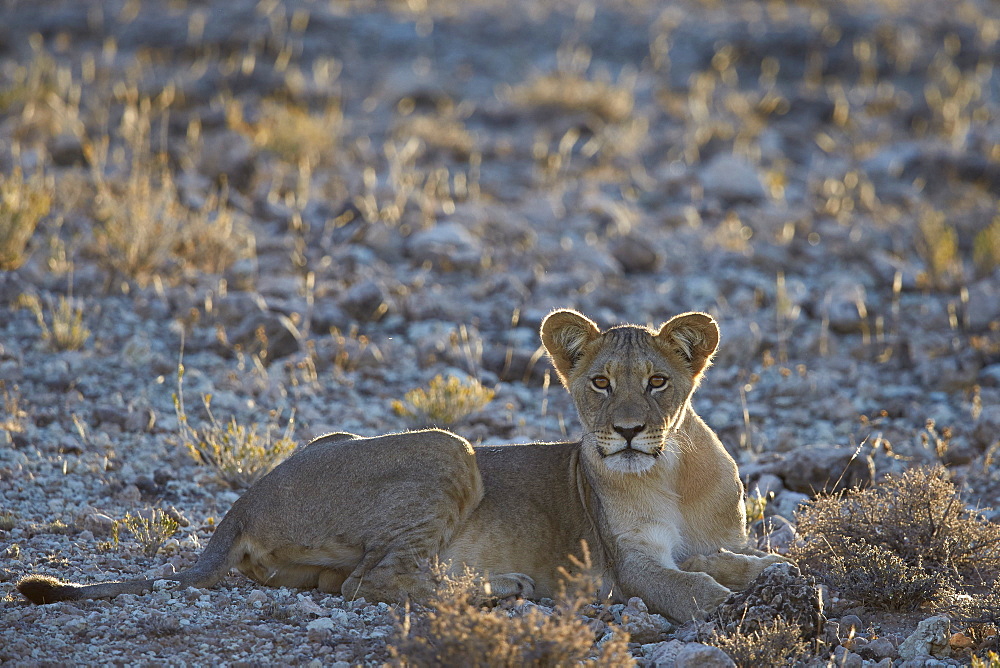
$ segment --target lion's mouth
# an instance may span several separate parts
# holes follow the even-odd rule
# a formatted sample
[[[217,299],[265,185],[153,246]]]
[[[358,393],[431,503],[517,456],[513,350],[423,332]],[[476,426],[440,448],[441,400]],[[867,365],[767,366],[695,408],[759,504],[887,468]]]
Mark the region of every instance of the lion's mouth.
[[[628,459],[638,458],[643,456],[657,458],[662,452],[662,446],[656,448],[654,451],[650,452],[633,447],[630,443],[613,452],[607,452],[599,450],[602,459],[618,456]]]

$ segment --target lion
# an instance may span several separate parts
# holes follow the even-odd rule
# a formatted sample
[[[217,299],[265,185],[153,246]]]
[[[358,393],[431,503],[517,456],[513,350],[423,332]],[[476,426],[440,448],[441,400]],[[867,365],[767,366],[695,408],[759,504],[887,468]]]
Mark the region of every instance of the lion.
[[[656,329],[625,324],[601,331],[594,322],[574,310],[555,310],[543,320],[540,337],[558,376],[574,400],[584,431],[579,441],[474,447],[459,435],[435,428],[365,438],[341,432],[318,437],[252,485],[223,518],[195,565],[165,578],[180,587],[212,587],[235,567],[259,584],[314,589],[372,601],[399,602],[428,599],[434,588],[424,565],[434,559],[483,573],[484,589],[490,597],[550,598],[558,591],[561,570],[589,549],[593,565],[603,574],[603,594],[611,601],[640,596],[650,609],[679,622],[703,616],[781,557],[748,548],[743,489],[734,460],[691,406],[691,398],[719,343],[719,326],[705,313],[681,313]],[[21,579],[16,588],[34,604],[151,592],[155,580],[143,579],[83,585],[35,575]]]

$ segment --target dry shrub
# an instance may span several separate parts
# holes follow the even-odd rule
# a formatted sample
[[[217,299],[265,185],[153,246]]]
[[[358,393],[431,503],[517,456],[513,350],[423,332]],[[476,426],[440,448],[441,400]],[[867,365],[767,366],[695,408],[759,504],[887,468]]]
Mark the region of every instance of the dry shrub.
[[[781,666],[788,665],[806,653],[807,647],[801,636],[800,628],[795,624],[781,617],[776,617],[771,625],[764,625],[749,633],[743,633],[738,630],[730,634],[722,634],[715,632],[708,638],[707,642],[723,650],[741,668],[756,668],[760,666]]]
[[[562,569],[563,582],[556,610],[548,615],[535,605],[526,610],[484,607],[482,579],[468,569],[460,576],[449,576],[442,565],[434,566],[432,577],[441,584],[429,602],[430,609],[424,614],[408,613],[399,620],[395,638],[389,649],[392,666],[460,666],[474,668],[518,666],[541,667],[586,664],[594,665],[633,666],[634,661],[628,649],[629,634],[613,626],[610,638],[595,647],[595,634],[582,614],[585,607],[595,601],[600,579],[586,554],[583,561],[573,560],[574,574]]]
[[[173,268],[188,266],[201,271],[220,272],[242,257],[249,257],[254,251],[253,237],[246,225],[229,209],[226,192],[213,194],[196,210],[183,204],[166,156],[155,152],[150,144],[153,118],[152,104],[147,98],[125,106],[120,132],[128,151],[113,151],[109,160],[109,139],[90,145],[96,193],[94,215],[100,224],[95,233],[100,259],[109,269],[133,278],[143,284]],[[114,173],[113,177],[105,177],[107,167]]]
[[[608,123],[620,123],[626,121],[631,116],[634,106],[634,97],[632,92],[627,86],[606,81],[588,79],[575,72],[561,71],[542,75],[523,85],[514,88],[510,93],[511,100],[517,104],[533,107],[552,107],[571,112],[577,111],[591,114]]]
[[[25,250],[40,220],[49,214],[54,188],[53,181],[38,173],[26,180],[20,167],[16,167],[9,176],[0,175],[0,270],[13,270],[21,266],[26,259]]]
[[[440,425],[452,424],[481,409],[491,402],[495,393],[492,389],[485,387],[475,378],[469,378],[464,381],[455,376],[450,376],[446,381],[442,375],[437,375],[429,383],[427,388],[417,388],[406,393],[403,401],[396,400],[391,404],[396,414],[406,418],[415,426]]]
[[[150,557],[154,556],[165,541],[175,535],[179,529],[180,524],[173,513],[157,508],[153,508],[145,512],[137,513],[129,513],[122,519],[117,521],[112,525],[111,540],[114,546],[118,546],[120,539],[120,532],[123,527],[139,545],[146,556]]]
[[[1000,572],[1000,527],[965,506],[942,466],[910,470],[898,476],[890,476],[877,487],[819,496],[796,515],[801,541],[792,548],[791,557],[844,594],[865,604],[889,610],[911,610],[924,605],[940,606],[956,592],[972,592],[978,587],[992,585]]]
[[[315,112],[286,101],[266,100],[261,103],[257,120],[247,123],[238,104],[230,104],[227,108],[228,124],[234,129],[249,137],[258,147],[272,152],[289,164],[298,164],[304,160],[311,166],[330,163],[335,155],[337,146],[343,131],[344,119],[339,105],[333,103],[321,111]]]
[[[210,467],[223,482],[235,489],[244,489],[269,472],[295,450],[294,431],[294,413],[289,419],[283,432],[274,423],[242,425],[232,416],[228,422],[219,421],[211,411],[211,395],[203,395],[203,402],[208,418],[207,423],[196,427],[191,425],[184,405],[183,384],[184,365],[180,364],[178,371],[178,392],[173,396],[176,414],[178,419],[181,443],[196,462]]]

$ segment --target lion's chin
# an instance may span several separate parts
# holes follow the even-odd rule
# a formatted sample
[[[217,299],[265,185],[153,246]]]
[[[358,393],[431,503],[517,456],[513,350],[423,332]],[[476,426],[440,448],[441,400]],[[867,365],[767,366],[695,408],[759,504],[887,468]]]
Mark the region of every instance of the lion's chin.
[[[631,448],[625,448],[603,458],[603,462],[609,470],[621,473],[632,474],[644,473],[653,467],[657,460],[657,454],[652,454]]]

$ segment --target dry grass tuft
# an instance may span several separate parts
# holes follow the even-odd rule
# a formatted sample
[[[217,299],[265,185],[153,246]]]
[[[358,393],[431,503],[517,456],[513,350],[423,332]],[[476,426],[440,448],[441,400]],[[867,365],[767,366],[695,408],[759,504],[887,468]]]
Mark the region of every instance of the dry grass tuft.
[[[433,576],[440,584],[427,613],[419,615],[407,612],[398,622],[396,637],[390,647],[391,665],[419,667],[428,666],[466,666],[474,668],[518,666],[544,667],[586,664],[597,665],[632,666],[634,662],[628,648],[629,635],[613,626],[609,637],[596,647],[594,632],[583,615],[584,608],[595,600],[600,578],[593,568],[588,556],[574,563],[574,572],[563,571],[563,585],[555,612],[549,616],[535,605],[526,610],[482,607],[482,581],[468,569],[460,576],[448,576],[444,566],[435,567]]]
[[[263,426],[254,423],[248,427],[237,423],[234,417],[227,422],[220,422],[211,411],[211,394],[203,397],[204,406],[208,416],[207,424],[197,427],[192,427],[185,410],[183,391],[184,366],[180,365],[178,371],[178,391],[173,397],[180,428],[181,443],[196,462],[211,467],[222,481],[235,489],[247,488],[272,469],[295,450],[294,431],[294,413],[289,419],[282,434],[276,436],[279,426],[270,423]]]
[[[760,666],[780,666],[787,665],[807,652],[807,645],[802,639],[799,627],[781,617],[776,617],[771,626],[761,626],[751,633],[736,632],[731,634],[720,634],[717,630],[707,639],[707,643],[720,648],[741,668],[756,668]]]
[[[947,603],[954,593],[972,592],[978,587],[991,586],[1000,574],[1000,527],[965,506],[942,466],[910,470],[898,476],[890,476],[875,488],[820,496],[796,515],[801,541],[792,548],[791,557],[846,596],[885,610],[913,610],[923,606],[938,607]]]
[[[280,100],[266,100],[261,104],[257,120],[250,122],[246,121],[238,104],[230,104],[227,108],[228,124],[234,129],[249,137],[260,148],[272,152],[288,164],[296,165],[303,161],[313,167],[322,164],[330,164],[335,153],[344,128],[344,116],[338,104],[332,103],[321,111],[317,112]]]
[[[446,381],[442,375],[437,375],[428,384],[427,388],[416,388],[406,393],[403,401],[395,400],[392,405],[394,411],[416,426],[441,425],[452,424],[483,408],[492,401],[495,393],[493,389],[485,387],[475,378],[469,378],[464,381],[455,376],[449,376]]]
[[[229,208],[225,192],[212,194],[196,211],[182,204],[166,155],[156,153],[151,149],[152,105],[148,98],[125,106],[120,132],[125,141],[127,151],[114,151],[109,162],[109,143],[107,139],[90,147],[96,191],[94,214],[100,224],[96,233],[99,256],[106,268],[132,278],[144,285],[155,276],[186,265],[202,271],[220,272],[237,260],[252,254],[254,246],[252,234]],[[118,175],[107,179],[105,173],[109,166]]]
[[[80,350],[92,333],[83,323],[84,304],[70,297],[60,296],[56,305],[49,301],[47,309],[43,309],[41,301],[35,294],[22,294],[18,301],[20,305],[30,310],[35,317],[42,332],[42,338],[53,351]]]
[[[154,508],[145,513],[129,513],[122,519],[117,521],[112,525],[111,536],[111,541],[115,546],[119,546],[120,532],[123,527],[140,546],[144,554],[148,557],[154,556],[165,541],[175,535],[179,529],[179,521],[169,513],[159,508]]]
[[[578,73],[561,71],[539,75],[527,83],[513,88],[508,95],[515,104],[531,107],[554,108],[569,112],[582,112],[593,115],[608,123],[620,123],[628,120],[634,110],[634,95],[628,87],[607,81],[589,79]]]
[[[13,270],[21,266],[26,259],[25,250],[38,224],[50,211],[54,186],[53,181],[38,172],[26,180],[20,167],[16,167],[9,176],[0,175],[0,270]]]

